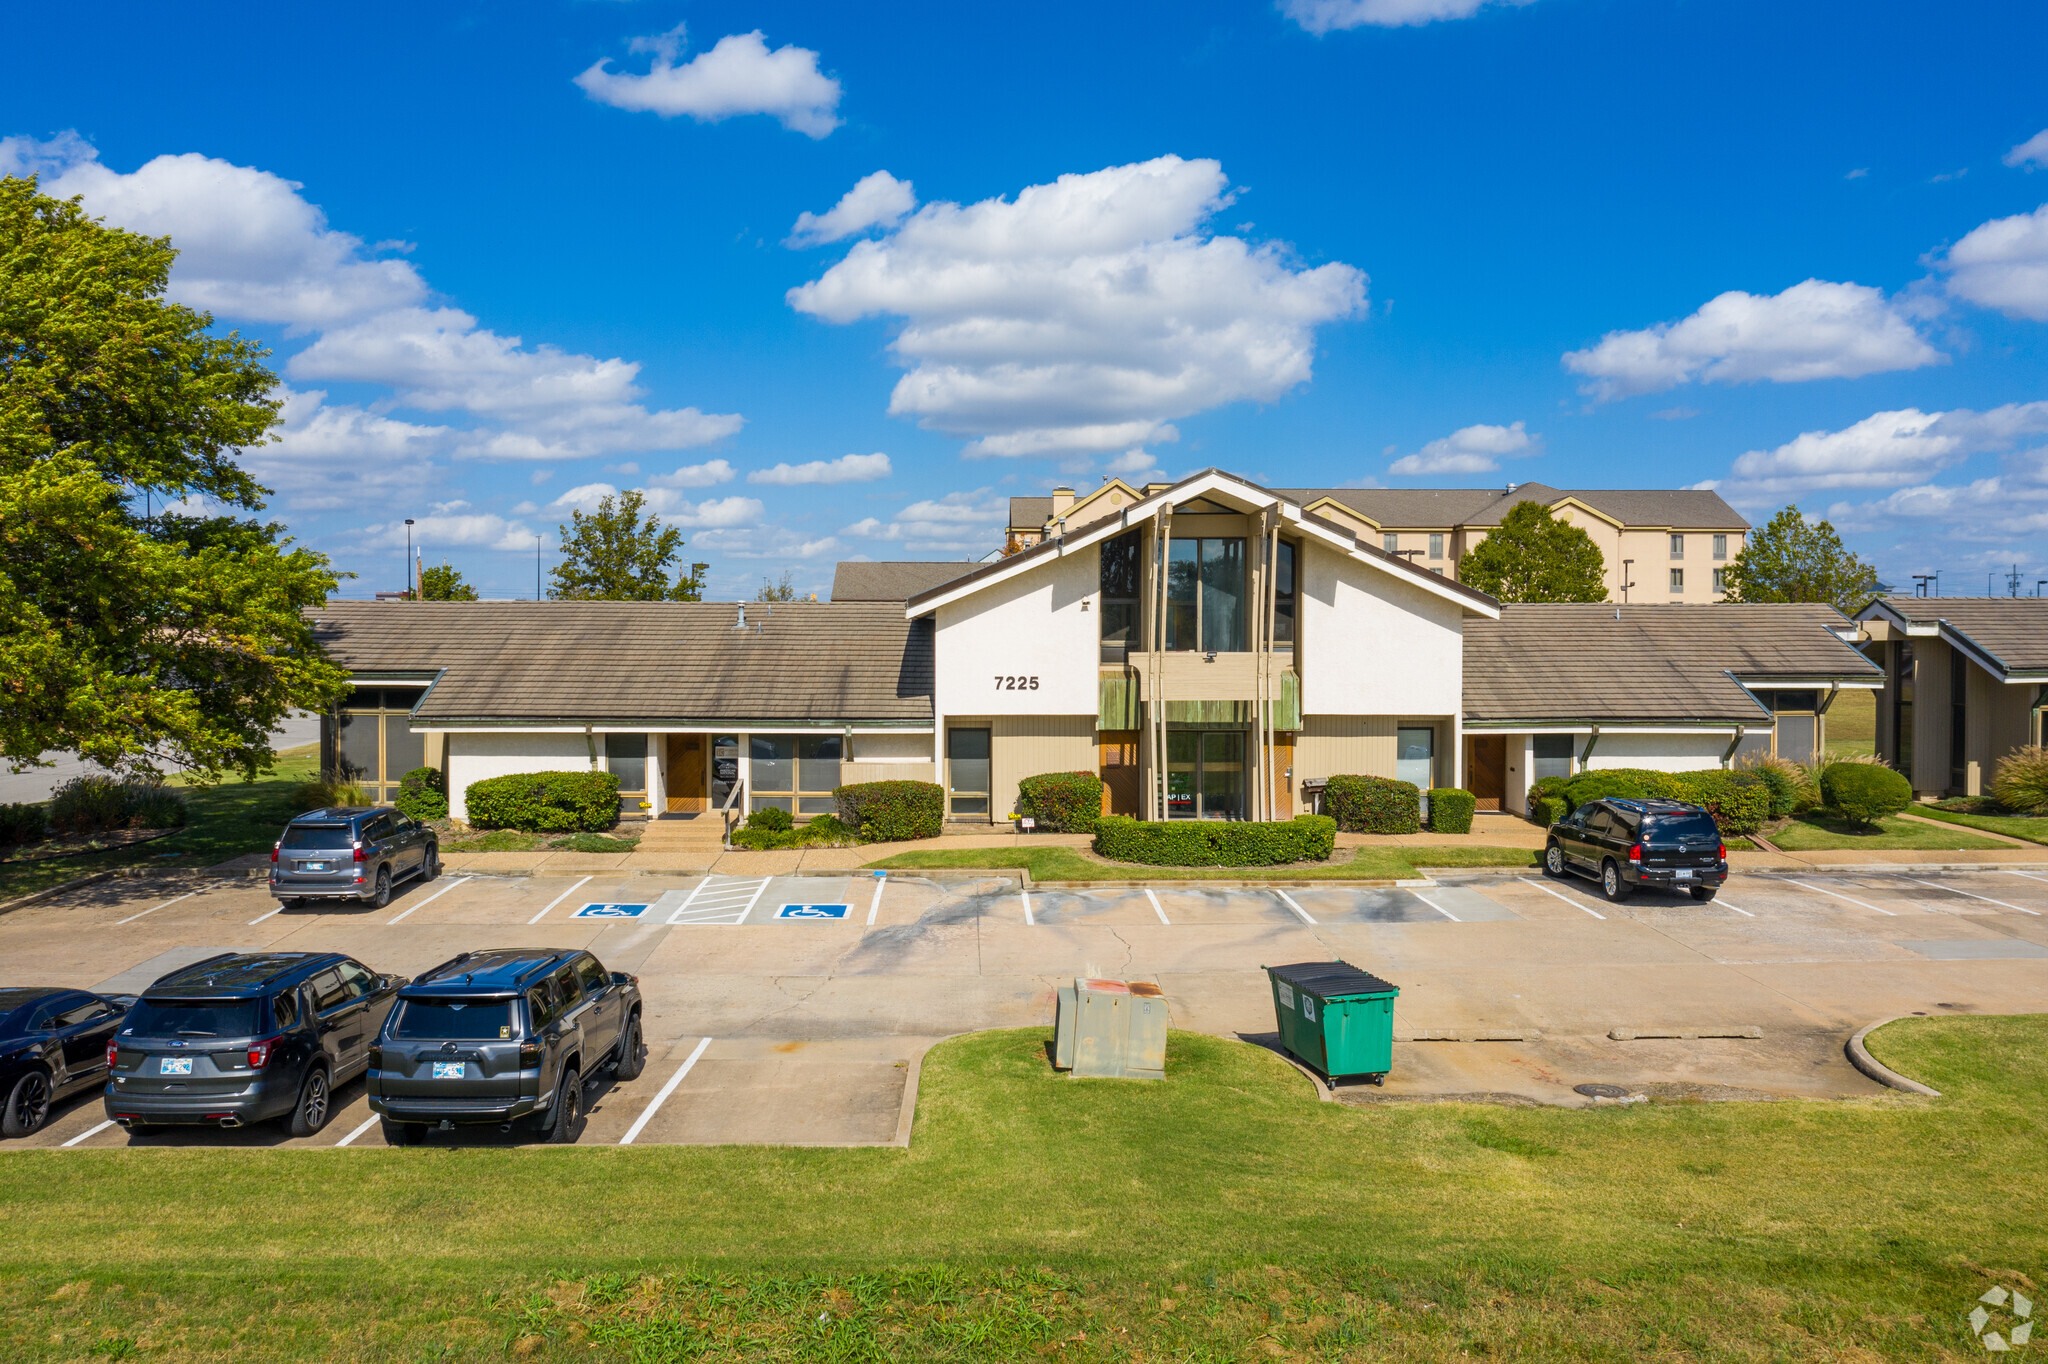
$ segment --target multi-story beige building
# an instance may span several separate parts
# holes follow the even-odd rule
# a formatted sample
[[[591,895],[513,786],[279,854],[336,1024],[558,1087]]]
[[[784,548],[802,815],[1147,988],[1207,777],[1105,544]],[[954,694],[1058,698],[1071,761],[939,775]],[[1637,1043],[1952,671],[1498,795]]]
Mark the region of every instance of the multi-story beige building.
[[[1462,557],[1483,541],[1517,503],[1534,500],[1555,516],[1586,531],[1604,556],[1609,601],[1644,603],[1709,603],[1724,600],[1723,571],[1744,545],[1749,524],[1716,493],[1708,490],[1561,490],[1533,482],[1504,489],[1281,489],[1279,495],[1424,569],[1456,580]],[[1155,483],[1138,488],[1113,478],[1084,496],[1060,487],[1048,497],[1012,497],[1008,541],[1011,548],[1028,548],[1056,532],[1063,521],[1069,533],[1169,486]]]

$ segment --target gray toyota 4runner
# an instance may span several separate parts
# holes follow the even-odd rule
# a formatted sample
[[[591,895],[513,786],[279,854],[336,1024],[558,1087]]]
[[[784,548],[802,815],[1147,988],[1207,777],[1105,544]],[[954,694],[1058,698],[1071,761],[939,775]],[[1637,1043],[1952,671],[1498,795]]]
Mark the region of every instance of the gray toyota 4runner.
[[[509,1131],[518,1123],[548,1142],[574,1142],[581,1122],[583,1080],[608,1065],[621,1081],[638,1077],[646,1060],[637,977],[607,970],[588,951],[497,949],[463,954],[420,975],[402,989],[370,1056],[366,1080],[370,1108],[381,1116],[385,1140],[392,1145],[416,1145],[431,1128],[490,1123]]]

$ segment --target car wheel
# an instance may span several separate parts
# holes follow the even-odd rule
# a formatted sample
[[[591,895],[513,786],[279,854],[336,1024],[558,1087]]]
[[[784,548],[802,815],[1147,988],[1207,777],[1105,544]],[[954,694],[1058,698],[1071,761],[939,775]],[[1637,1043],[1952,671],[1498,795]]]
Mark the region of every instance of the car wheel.
[[[422,881],[431,882],[438,878],[441,870],[437,846],[430,846],[422,866],[421,877]]]
[[[427,1125],[419,1123],[396,1122],[387,1117],[381,1119],[381,1133],[387,1145],[397,1147],[418,1145],[425,1139]]]
[[[582,1115],[582,1084],[580,1071],[572,1067],[564,1074],[543,1138],[547,1142],[557,1144],[569,1144],[574,1142],[580,1130]]]
[[[1566,871],[1565,859],[1560,845],[1552,841],[1547,847],[1544,856],[1544,871],[1552,877],[1562,877]]]
[[[1607,900],[1618,903],[1627,900],[1633,892],[1633,888],[1623,878],[1616,863],[1610,859],[1604,864],[1602,872],[1602,887]]]
[[[630,1019],[622,1037],[614,1070],[615,1078],[621,1081],[629,1081],[636,1078],[643,1072],[646,1056],[646,1049],[643,1042],[640,1018],[636,1013]]]
[[[391,896],[391,878],[388,866],[379,869],[374,891],[369,902],[375,907],[380,908],[388,906]]]
[[[329,1117],[330,1097],[328,1077],[325,1070],[315,1066],[309,1073],[303,1085],[298,1103],[287,1121],[289,1136],[302,1138],[314,1135],[323,1128]]]
[[[1701,886],[1692,888],[1690,892],[1693,899],[1698,902],[1711,902],[1717,894],[1717,888]]]
[[[27,1136],[40,1129],[48,1120],[52,1094],[49,1077],[39,1069],[30,1069],[20,1076],[7,1096],[4,1113],[0,1113],[0,1134],[10,1138]]]

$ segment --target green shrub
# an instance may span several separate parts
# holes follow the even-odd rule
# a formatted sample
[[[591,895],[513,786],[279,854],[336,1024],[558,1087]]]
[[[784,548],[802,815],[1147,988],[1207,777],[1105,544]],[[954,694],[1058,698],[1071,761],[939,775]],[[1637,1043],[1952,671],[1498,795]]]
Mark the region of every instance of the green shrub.
[[[1337,828],[1347,832],[1382,834],[1414,833],[1420,830],[1420,789],[1413,783],[1375,776],[1337,775],[1329,778],[1323,792],[1323,809],[1336,823]]]
[[[1766,783],[1771,793],[1771,817],[1783,818],[1819,804],[1821,795],[1802,765],[1785,758],[1766,755],[1746,759],[1739,770],[1753,772]]]
[[[778,807],[769,806],[756,810],[750,814],[745,822],[745,829],[785,834],[794,828],[794,820],[791,813]]]
[[[402,778],[400,792],[393,803],[400,812],[417,821],[439,820],[448,816],[445,776],[439,769],[424,766],[407,772]]]
[[[490,778],[471,783],[464,792],[468,823],[478,829],[507,828],[535,832],[602,832],[617,826],[619,812],[618,779],[612,773],[585,771],[547,771]]]
[[[183,795],[168,786],[152,783],[131,784],[129,827],[146,829],[163,829],[183,827],[189,818],[187,805]]]
[[[43,805],[35,803],[0,803],[0,844],[10,845],[34,842],[44,838],[48,831],[48,815]]]
[[[1332,851],[1337,824],[1331,817],[1305,814],[1288,821],[1256,822],[1197,820],[1143,821],[1121,816],[1100,817],[1097,822],[1094,846],[1098,854],[1114,861],[1164,866],[1258,866],[1326,860]]]
[[[1570,812],[1569,803],[1561,791],[1539,794],[1532,790],[1529,802],[1531,821],[1546,828],[1564,819]]]
[[[1887,767],[1863,763],[1835,763],[1823,769],[1822,788],[1826,804],[1850,820],[1869,825],[1905,809],[1912,803],[1913,793],[1909,782],[1904,776]]]
[[[300,812],[323,808],[368,806],[372,803],[362,787],[344,780],[322,778],[302,783],[294,788],[288,798],[294,810]]]
[[[2006,809],[2032,815],[2048,813],[2048,749],[2035,744],[2014,750],[2000,761],[1991,783],[1991,795]]]
[[[1679,798],[1701,806],[1712,816],[1723,835],[1745,835],[1757,832],[1771,816],[1774,791],[1759,772],[1745,770],[1705,769],[1674,775],[1684,791]]]
[[[125,780],[105,775],[92,774],[75,777],[56,788],[48,807],[48,824],[68,833],[89,833],[128,828],[166,828],[183,826],[187,813],[183,796],[155,781]]]
[[[834,789],[841,824],[856,830],[862,842],[893,842],[938,837],[944,828],[945,790],[935,783],[906,780],[891,780],[844,785]]]
[[[1476,798],[1470,791],[1454,788],[1432,788],[1429,793],[1430,825],[1434,832],[1461,834],[1470,832],[1476,807]]]
[[[1097,773],[1082,771],[1050,773],[1027,777],[1020,781],[1016,809],[1019,814],[1033,818],[1037,830],[1065,833],[1085,833],[1093,831],[1102,809],[1103,783]]]
[[[750,825],[743,825],[732,832],[729,840],[733,847],[759,851],[778,849],[795,845],[795,836],[790,830],[780,830],[764,827],[754,827]]]
[[[1683,787],[1674,774],[1648,769],[1614,768],[1585,772],[1569,779],[1563,788],[1570,810],[1597,799],[1686,799]]]
[[[822,846],[835,846],[855,844],[859,841],[858,831],[842,823],[835,815],[825,814],[812,817],[801,830],[795,831],[798,843]]]

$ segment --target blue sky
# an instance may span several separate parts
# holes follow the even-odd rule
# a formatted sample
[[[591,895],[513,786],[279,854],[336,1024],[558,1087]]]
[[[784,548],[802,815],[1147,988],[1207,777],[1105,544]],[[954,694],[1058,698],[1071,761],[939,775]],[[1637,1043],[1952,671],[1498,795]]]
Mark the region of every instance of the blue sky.
[[[290,395],[283,440],[248,457],[276,494],[271,512],[359,577],[349,593],[404,585],[403,519],[490,596],[532,593],[535,543],[601,488],[647,488],[728,597],[784,572],[822,594],[836,558],[973,557],[998,543],[1007,495],[1220,466],[1279,484],[1716,486],[1756,522],[1787,502],[1832,518],[1891,582],[1941,569],[1945,591],[1984,590],[1986,570],[2018,562],[2025,591],[2048,571],[2048,24],[2039,4],[1767,4],[1658,0],[1300,0],[1105,6],[590,3],[14,9],[0,65],[0,170],[33,170],[110,220],[172,235],[184,248],[172,292],[270,344]]]

